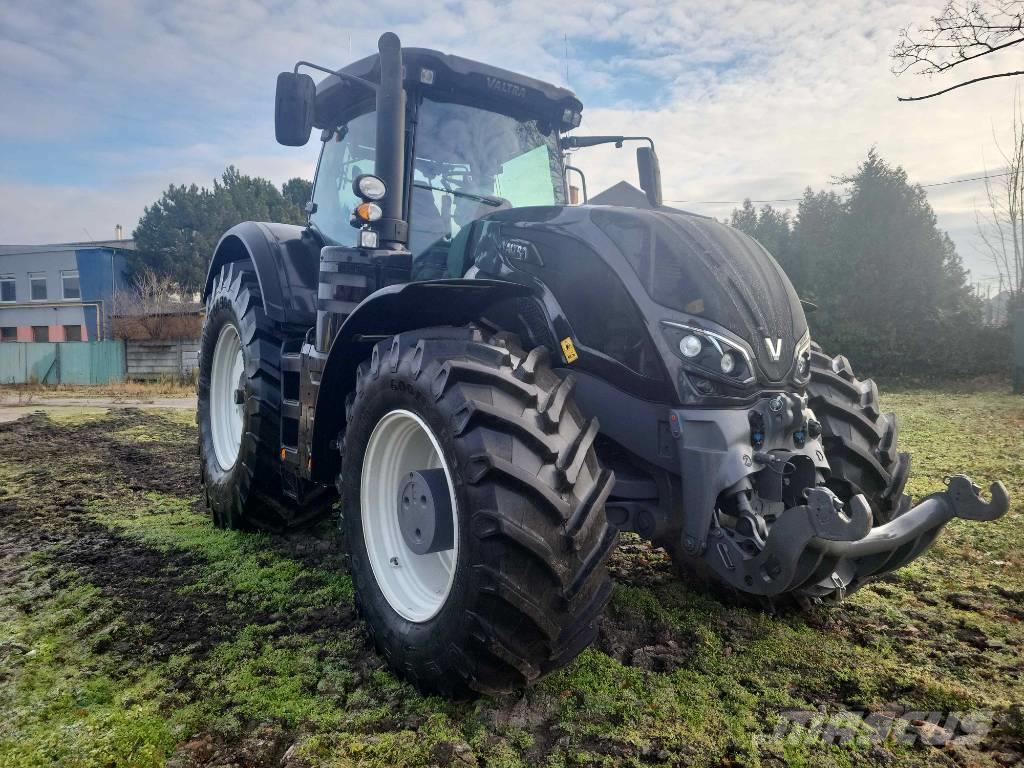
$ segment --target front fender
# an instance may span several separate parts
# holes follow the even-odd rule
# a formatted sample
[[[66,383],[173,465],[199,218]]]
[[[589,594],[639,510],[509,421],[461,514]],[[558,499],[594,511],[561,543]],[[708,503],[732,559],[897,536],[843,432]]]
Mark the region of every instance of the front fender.
[[[443,326],[462,326],[481,319],[489,308],[502,301],[534,295],[528,287],[504,281],[480,279],[453,279],[414,282],[388,286],[377,291],[362,301],[344,321],[331,345],[323,371],[317,397],[312,439],[313,479],[322,482],[332,482],[339,469],[339,453],[329,445],[345,427],[345,399],[354,386],[357,367],[369,354],[374,344],[384,338],[416,329]]]
[[[209,268],[203,294],[204,302],[212,288],[213,282],[223,264],[245,259],[250,260],[255,267],[266,313],[272,320],[282,323],[311,326],[316,322],[316,303],[320,249],[322,244],[313,230],[295,225],[259,222],[243,222],[228,230],[219,241]]]

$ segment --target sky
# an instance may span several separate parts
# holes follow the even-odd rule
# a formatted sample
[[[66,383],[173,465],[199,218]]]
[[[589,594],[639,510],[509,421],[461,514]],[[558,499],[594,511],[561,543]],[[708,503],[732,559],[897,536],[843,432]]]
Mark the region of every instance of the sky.
[[[405,45],[436,48],[573,88],[585,104],[581,133],[648,134],[658,143],[665,198],[686,209],[726,219],[736,201],[797,198],[806,187],[838,189],[835,179],[854,170],[873,145],[888,162],[905,167],[912,181],[926,184],[992,174],[1001,168],[998,144],[1007,145],[1017,83],[1007,77],[919,103],[897,103],[896,96],[919,93],[1007,65],[991,56],[940,79],[891,74],[888,55],[901,28],[938,13],[944,0],[740,1],[617,0],[577,3],[534,0],[347,3],[310,0],[131,2],[87,0],[22,3],[0,1],[0,243],[40,243],[112,238],[117,223],[132,231],[144,209],[171,183],[209,184],[230,164],[280,184],[294,176],[312,178],[319,141],[298,149],[277,146],[273,131],[274,78],[300,58],[336,67],[373,52],[381,32],[396,31]],[[994,270],[981,253],[974,211],[984,205],[984,183],[970,182],[928,189],[940,226],[951,233],[975,283],[994,277]],[[586,171],[591,195],[622,178],[637,183],[633,151],[597,148],[577,153],[573,161]]]

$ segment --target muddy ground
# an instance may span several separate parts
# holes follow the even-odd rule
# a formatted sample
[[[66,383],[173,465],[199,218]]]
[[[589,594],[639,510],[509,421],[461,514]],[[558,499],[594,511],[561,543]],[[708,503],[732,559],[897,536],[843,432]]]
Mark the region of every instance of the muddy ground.
[[[123,409],[110,412],[28,417],[0,425],[0,766],[51,765],[299,766],[304,765],[1012,765],[1024,759],[1024,558],[1024,519],[1018,506],[1001,526],[987,529],[955,523],[928,557],[829,610],[783,617],[725,605],[680,583],[662,552],[625,536],[612,564],[617,586],[596,647],[528,692],[458,703],[423,697],[388,673],[354,614],[343,546],[331,520],[304,532],[280,536],[217,531],[199,506],[195,431],[190,414]],[[1024,410],[1019,399],[982,394],[961,397],[940,411],[926,392],[892,398],[904,422],[903,438],[919,455],[915,493],[934,491],[943,471],[964,468],[982,477],[1003,476],[1021,497]],[[949,436],[963,434],[967,424],[982,438],[958,448]]]

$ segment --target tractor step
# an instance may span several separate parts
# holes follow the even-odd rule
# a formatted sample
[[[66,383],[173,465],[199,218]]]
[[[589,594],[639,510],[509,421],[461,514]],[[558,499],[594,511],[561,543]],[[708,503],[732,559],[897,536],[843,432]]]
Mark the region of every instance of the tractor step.
[[[281,381],[279,454],[282,473],[282,483],[285,495],[301,504],[312,488],[309,482],[312,470],[310,444],[315,407],[324,360],[324,356],[318,354],[309,339],[291,338],[282,342],[280,359]]]

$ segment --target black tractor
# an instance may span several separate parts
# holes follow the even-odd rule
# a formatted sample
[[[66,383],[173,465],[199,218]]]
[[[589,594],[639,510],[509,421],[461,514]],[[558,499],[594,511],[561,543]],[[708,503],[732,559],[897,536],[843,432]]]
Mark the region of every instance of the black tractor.
[[[379,650],[398,673],[424,689],[452,693],[508,691],[563,666],[591,643],[612,588],[606,564],[621,531],[633,531],[666,549],[685,575],[773,606],[834,601],[923,554],[949,519],[996,520],[1009,508],[1005,488],[994,483],[988,503],[962,474],[913,508],[904,492],[910,457],[898,451],[895,417],[881,412],[875,383],[857,379],[844,356],[827,357],[811,340],[801,301],[777,263],[757,242],[722,223],[663,207],[655,144],[642,137],[565,135],[580,125],[582,104],[570,91],[483,64],[425,49],[402,48],[395,34],[383,35],[378,53],[336,71],[303,62],[277,78],[276,133],[279,143],[300,147],[319,128],[322,147],[306,227],[247,221],[227,231],[215,250],[205,288],[206,318],[201,347],[198,412],[205,497],[218,526],[283,530],[340,509],[359,609]],[[597,144],[636,141],[642,197],[633,206],[570,204],[565,153]],[[326,73],[318,85],[303,67]]]

